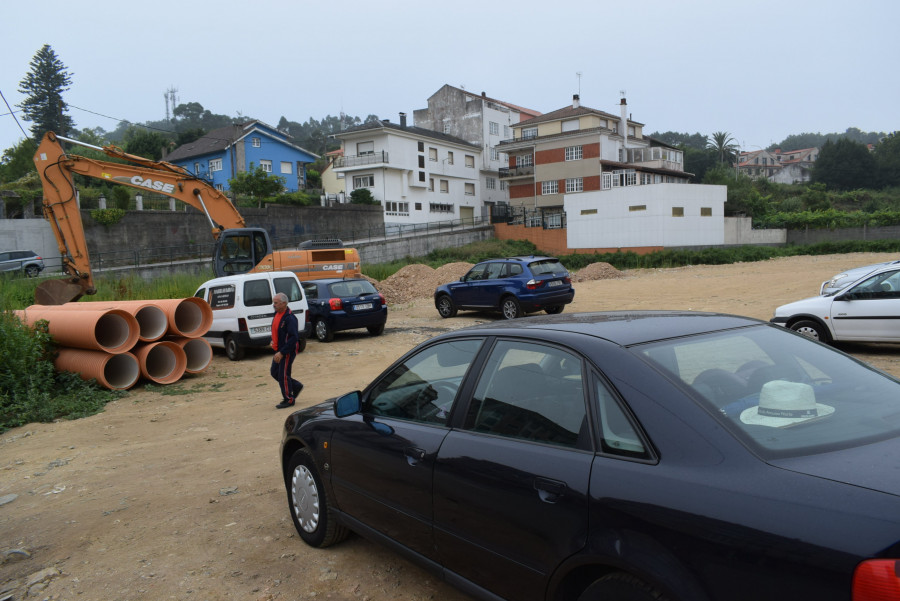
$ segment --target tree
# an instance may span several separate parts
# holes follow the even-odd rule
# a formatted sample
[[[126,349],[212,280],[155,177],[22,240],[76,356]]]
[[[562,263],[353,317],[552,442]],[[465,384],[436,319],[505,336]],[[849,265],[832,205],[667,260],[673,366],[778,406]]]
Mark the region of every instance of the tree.
[[[127,153],[155,160],[161,160],[163,148],[167,147],[171,142],[169,138],[157,132],[144,130],[136,128],[130,128],[126,133],[124,137],[124,149]]]
[[[228,179],[229,187],[233,193],[241,195],[248,195],[258,199],[274,196],[283,191],[286,180],[284,177],[271,175],[260,166],[255,166],[252,162],[248,171],[243,172],[239,172],[232,178]]]
[[[812,172],[811,180],[815,183],[824,183],[829,189],[840,190],[849,190],[872,187],[876,178],[875,165],[875,159],[864,144],[853,141],[847,138],[840,138],[836,142],[828,141],[822,146]]]
[[[874,156],[878,173],[878,181],[880,187],[889,187],[900,186],[900,131],[886,135],[874,149]]]
[[[719,163],[724,164],[727,159],[734,158],[737,148],[736,142],[728,132],[719,131],[712,134],[707,145],[708,148],[715,150],[719,157]]]
[[[24,120],[34,123],[30,128],[34,140],[39,141],[48,130],[65,135],[74,127],[74,121],[66,114],[67,104],[63,101],[62,93],[68,90],[72,80],[65,66],[49,45],[45,44],[35,55],[30,63],[31,69],[20,83],[19,92],[28,97],[18,106],[23,109]]]
[[[9,183],[18,180],[25,175],[36,170],[34,161],[35,147],[33,140],[22,138],[16,145],[5,150],[0,158],[0,184],[5,183]]]

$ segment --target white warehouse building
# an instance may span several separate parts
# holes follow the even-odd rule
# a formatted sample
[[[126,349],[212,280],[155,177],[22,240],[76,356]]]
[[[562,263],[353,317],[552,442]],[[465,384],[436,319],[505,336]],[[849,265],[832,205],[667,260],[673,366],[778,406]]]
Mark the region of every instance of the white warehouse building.
[[[720,245],[725,244],[724,217],[724,206],[727,196],[727,187],[722,185],[657,184],[643,186],[623,187],[606,190],[564,195],[564,208],[567,219],[567,244],[569,249],[588,248],[618,248],[662,246],[666,247]]]

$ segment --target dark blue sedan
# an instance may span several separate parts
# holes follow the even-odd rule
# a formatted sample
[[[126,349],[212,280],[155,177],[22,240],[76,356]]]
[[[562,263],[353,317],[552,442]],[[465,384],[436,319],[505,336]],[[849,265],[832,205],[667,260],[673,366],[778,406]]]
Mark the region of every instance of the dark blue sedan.
[[[434,294],[435,305],[441,317],[447,318],[455,316],[459,310],[499,311],[505,319],[513,319],[532,312],[545,311],[549,314],[561,313],[565,305],[571,303],[574,297],[574,290],[568,272],[557,258],[538,256],[522,256],[483,261],[475,265],[458,281],[438,286]]]
[[[307,331],[309,336],[313,335],[321,342],[332,342],[335,332],[361,328],[365,328],[373,336],[381,335],[384,331],[388,310],[387,304],[383,295],[379,293],[372,283],[362,277],[352,279],[325,279],[302,281],[302,285],[309,307],[307,314]]]
[[[337,543],[352,530],[382,543],[477,598],[497,600],[765,601],[897,601],[900,593],[900,382],[848,356],[785,329],[749,318],[686,312],[622,312],[547,316],[487,324],[443,334],[412,349],[364,389],[290,415],[285,424],[280,453],[290,512],[302,540],[317,548]]]

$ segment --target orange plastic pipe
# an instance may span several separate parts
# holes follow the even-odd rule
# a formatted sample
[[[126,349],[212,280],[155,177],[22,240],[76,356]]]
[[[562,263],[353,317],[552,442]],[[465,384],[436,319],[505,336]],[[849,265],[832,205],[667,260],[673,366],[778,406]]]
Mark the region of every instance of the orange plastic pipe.
[[[128,352],[116,354],[107,353],[102,351],[63,347],[59,349],[58,354],[54,361],[54,365],[57,370],[77,373],[81,378],[86,380],[95,379],[100,385],[112,390],[123,390],[132,387],[137,381],[140,375],[140,371],[137,359],[134,355]]]
[[[139,327],[139,341],[149,342],[161,339],[165,335],[168,328],[168,318],[164,310],[152,301],[114,301],[74,302],[56,306],[59,310],[88,310],[121,309],[135,316]]]
[[[153,304],[157,305],[166,313],[168,320],[168,335],[175,336],[193,338],[204,336],[212,324],[212,311],[207,302],[201,298],[189,297],[182,299],[164,299],[152,300]],[[125,301],[129,302],[143,302],[141,301]]]
[[[32,326],[38,321],[47,320],[49,324],[49,331],[57,345],[93,350],[99,350],[115,354],[129,351],[139,339],[139,327],[135,316],[121,309],[110,309],[90,311],[67,311],[41,305],[34,305],[14,313],[27,325]]]
[[[186,357],[185,373],[199,373],[206,370],[212,359],[212,352],[210,344],[203,338],[197,338],[173,337],[168,340],[178,345],[184,350]]]
[[[184,375],[186,366],[186,352],[178,345],[169,341],[159,341],[148,343],[140,343],[133,349],[140,368],[141,374],[146,378],[158,384],[169,384],[178,380]]]

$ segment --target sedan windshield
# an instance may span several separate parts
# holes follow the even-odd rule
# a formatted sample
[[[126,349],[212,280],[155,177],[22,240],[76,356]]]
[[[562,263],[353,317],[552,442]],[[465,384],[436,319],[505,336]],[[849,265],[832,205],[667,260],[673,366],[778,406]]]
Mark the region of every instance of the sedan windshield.
[[[768,458],[803,455],[851,447],[900,436],[900,382],[838,351],[770,326],[759,326],[639,346],[635,349],[662,370],[677,378],[695,398],[712,412],[727,428]]]

